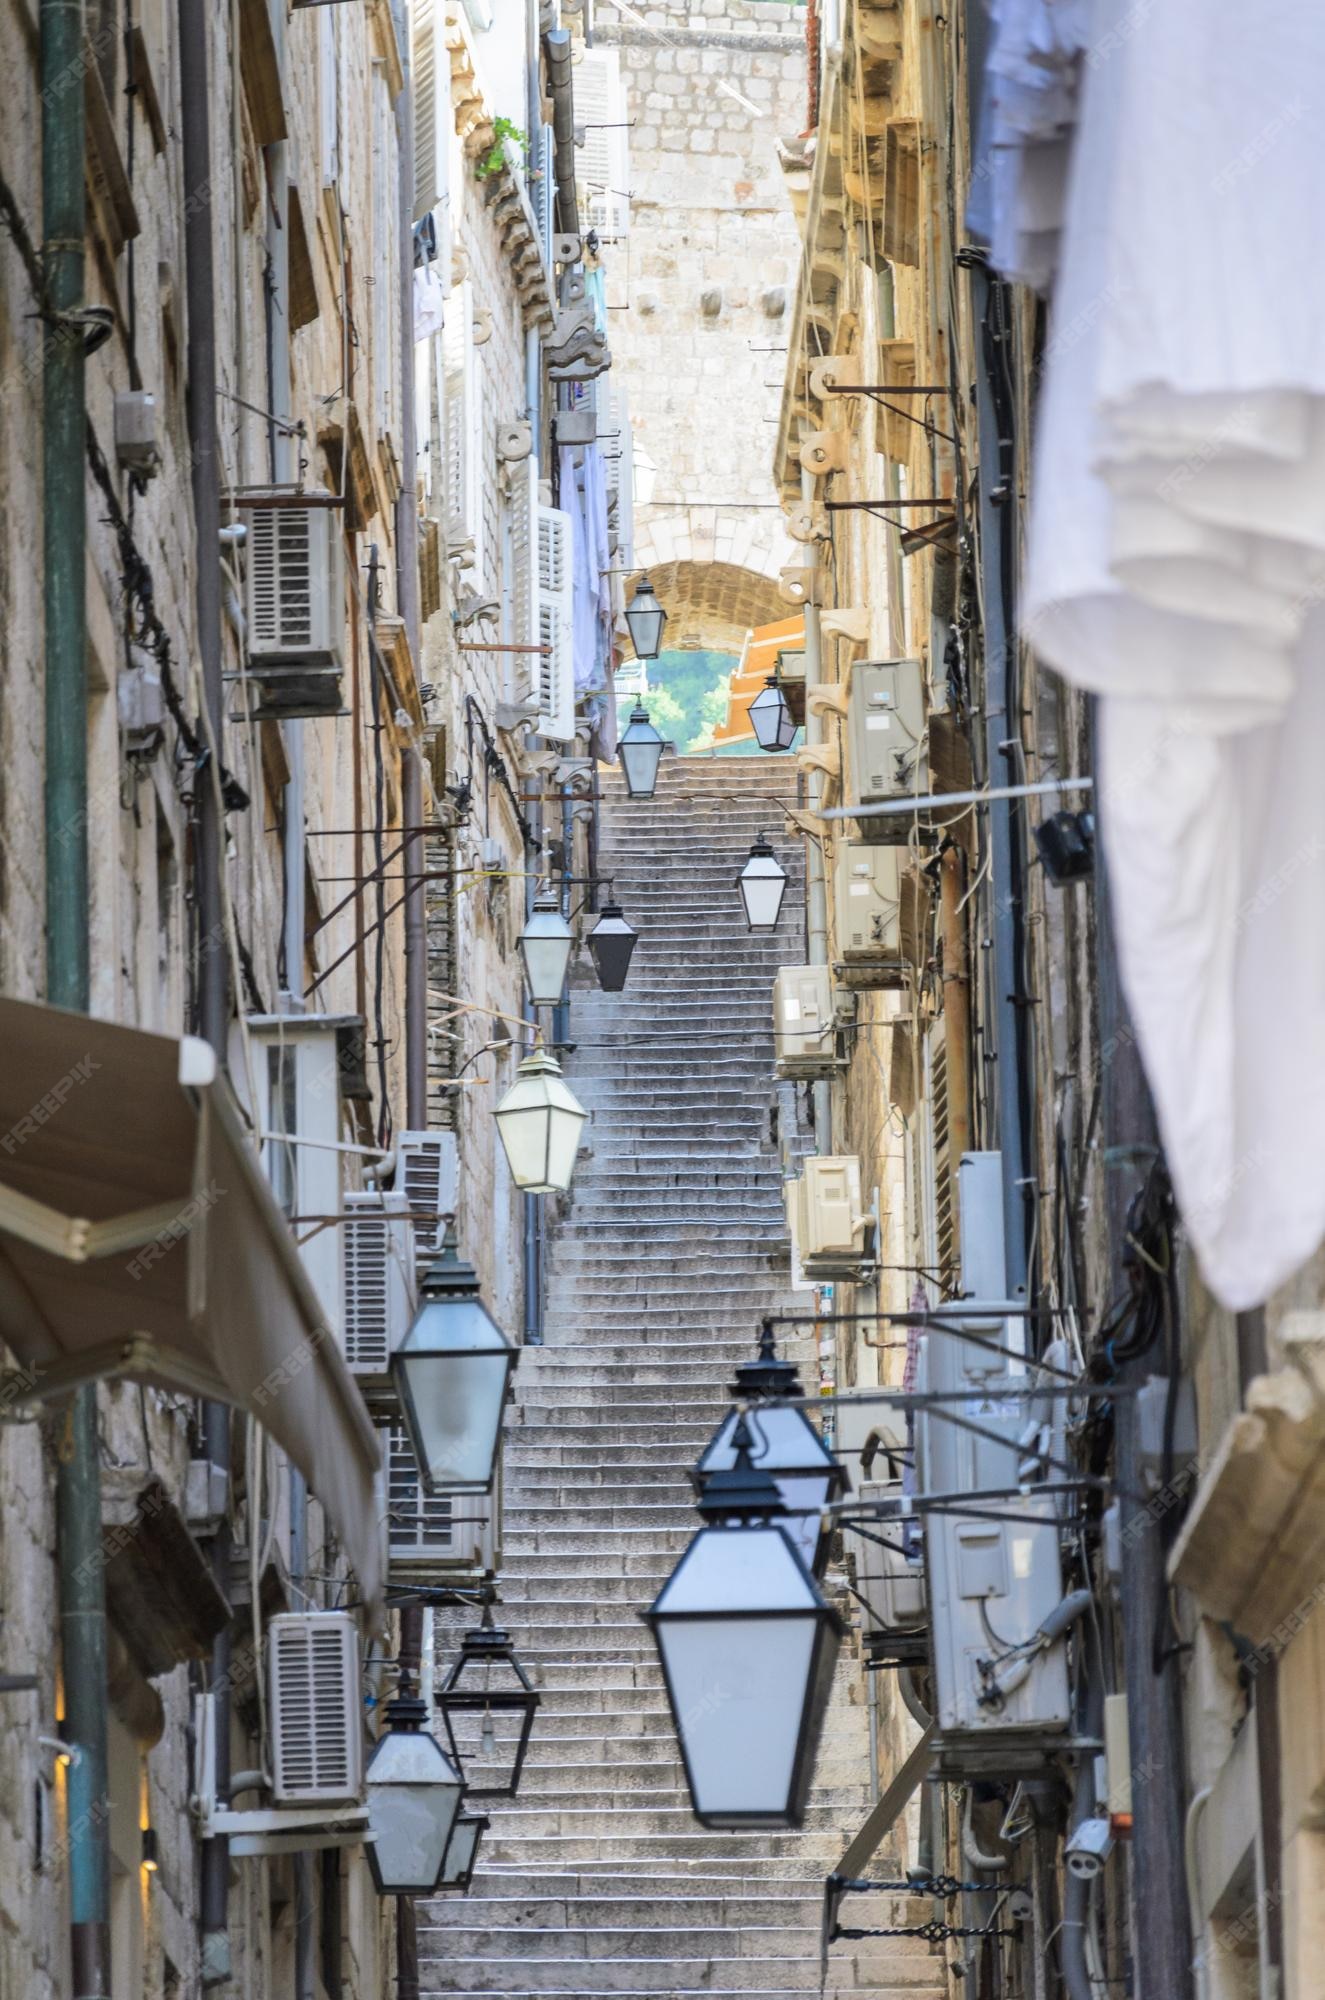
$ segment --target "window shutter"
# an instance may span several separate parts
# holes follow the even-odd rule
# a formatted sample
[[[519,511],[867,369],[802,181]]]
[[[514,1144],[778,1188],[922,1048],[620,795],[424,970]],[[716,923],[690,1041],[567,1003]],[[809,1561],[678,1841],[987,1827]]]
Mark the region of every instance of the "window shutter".
[[[627,234],[629,226],[629,159],[626,94],[621,82],[617,50],[597,48],[586,51],[573,72],[574,122],[585,129],[584,145],[579,149],[578,176],[581,186],[581,214],[600,236],[610,240]]]
[[[624,388],[608,379],[606,418],[599,423],[599,437],[605,460],[609,529],[614,534],[617,554],[622,567],[631,568],[633,560],[633,453],[628,401]]]
[[[481,448],[482,414],[480,369],[473,334],[473,297],[471,281],[466,280],[451,293],[451,308],[443,333],[445,372],[446,497],[448,553],[467,555],[480,580],[483,574]]]
[[[383,1426],[383,1447],[386,1473],[388,1552],[392,1566],[404,1562],[414,1564],[431,1559],[445,1564],[453,1555],[452,1498],[442,1494],[430,1496],[423,1491],[417,1460],[403,1421]]]
[[[570,515],[561,509],[538,508],[538,587],[540,644],[551,649],[539,655],[538,732],[554,741],[571,742],[575,732],[575,690],[572,598],[572,544]]]
[[[510,643],[520,646],[539,646],[541,639],[538,462],[532,455],[515,466],[511,497],[510,546],[512,569],[508,593],[511,615]],[[511,654],[512,669],[509,680],[513,700],[517,705],[541,699],[540,655],[533,653]]]
[[[374,68],[372,101],[373,123],[373,268],[372,272],[374,348],[375,420],[378,436],[390,437],[394,410],[395,345],[392,338],[394,291],[392,275],[396,269],[394,209],[395,164],[394,127],[386,77],[379,65]]]
[[[947,1281],[954,1275],[959,1261],[955,1196],[955,1163],[951,1156],[948,1109],[946,1042],[944,1021],[941,1016],[931,1024],[924,1045],[924,1074],[923,1145],[920,1165],[923,1178],[921,1213],[926,1216],[928,1241],[924,1260]]]
[[[538,177],[534,190],[534,205],[545,266],[551,273],[553,266],[553,240],[555,229],[556,178],[555,173],[555,129],[549,124],[543,124],[538,134],[536,162]]]
[[[320,12],[319,29],[318,70],[319,147],[321,183],[325,187],[335,185],[339,178],[338,135],[338,73],[336,27],[333,11],[324,7]]]

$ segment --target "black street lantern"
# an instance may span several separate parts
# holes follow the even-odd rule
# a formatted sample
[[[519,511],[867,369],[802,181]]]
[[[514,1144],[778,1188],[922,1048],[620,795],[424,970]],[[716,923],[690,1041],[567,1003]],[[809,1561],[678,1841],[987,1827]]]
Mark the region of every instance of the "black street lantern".
[[[776,675],[767,679],[764,687],[750,703],[748,712],[756,739],[761,749],[767,752],[781,752],[790,748],[798,726],[785,697],[780,680]]]
[[[762,831],[752,845],[748,859],[737,880],[750,930],[774,929],[777,925],[785,892],[787,877]]]
[[[448,1733],[470,1776],[467,1795],[471,1798],[513,1797],[517,1791],[540,1696],[533,1687],[507,1632],[493,1627],[490,1608],[485,1606],[481,1626],[464,1635],[459,1656],[437,1691],[437,1704],[445,1719]],[[473,1773],[480,1766],[487,1776],[484,1783],[474,1782]],[[514,1722],[515,1730],[497,1728],[504,1722]]]
[[[618,755],[625,778],[628,795],[633,799],[646,799],[654,796],[660,762],[664,747],[664,739],[650,721],[647,711],[638,699],[618,744]]]
[[[621,907],[612,901],[604,905],[597,922],[587,937],[588,948],[593,960],[600,988],[605,991],[618,992],[623,990],[639,933],[625,918]]]
[[[549,891],[537,896],[519,940],[530,998],[535,1005],[555,1006],[561,1001],[573,945],[573,933],[555,894]]]
[[[371,1754],[366,1773],[369,1826],[375,1838],[365,1844],[373,1879],[379,1895],[424,1896],[433,1893],[442,1880],[465,1787],[459,1766],[426,1729],[427,1706],[420,1698],[402,1690],[386,1708],[387,1727]]]
[[[441,1254],[423,1274],[418,1311],[404,1340],[390,1357],[390,1371],[426,1493],[486,1493],[492,1489],[509,1378],[519,1356],[482,1303],[475,1268],[459,1260],[454,1224],[447,1226]]]
[[[636,657],[643,661],[655,659],[660,650],[667,615],[655,595],[649,579],[645,576],[640,579],[625,614],[627,626]]]
[[[824,1598],[784,1527],[777,1485],[751,1463],[749,1425],[739,1421],[733,1435],[734,1457],[731,1469],[712,1473],[698,1506],[704,1524],[645,1616],[657,1644],[694,1810],[701,1824],[714,1829],[795,1828],[803,1824],[817,1746],[844,1624]]]
[[[737,1366],[729,1391],[739,1404],[750,1404],[745,1420],[751,1436],[750,1455],[753,1467],[769,1476],[778,1490],[787,1518],[781,1523],[813,1575],[823,1576],[831,1540],[823,1530],[824,1509],[849,1486],[846,1473],[829,1451],[803,1409],[790,1399],[802,1399],[803,1392],[794,1364],[777,1358],[771,1322],[765,1322],[756,1359]],[[742,1417],[739,1407],[728,1413],[690,1475],[697,1494],[702,1496],[713,1474],[733,1469],[736,1455],[735,1434]]]
[[[456,1818],[448,1845],[445,1862],[437,1888],[439,1893],[469,1894],[481,1841],[491,1822],[486,1816],[461,1812]]]

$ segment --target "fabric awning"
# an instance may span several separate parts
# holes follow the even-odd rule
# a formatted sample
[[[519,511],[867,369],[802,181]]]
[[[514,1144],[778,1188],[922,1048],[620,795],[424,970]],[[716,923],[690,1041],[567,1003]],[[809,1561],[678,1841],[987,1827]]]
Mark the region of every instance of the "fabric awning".
[[[384,1559],[373,1484],[380,1465],[379,1441],[324,1315],[210,1046],[193,1038],[171,1038],[35,1003],[0,997],[0,1044],[7,1052],[0,1080],[0,1336],[34,1375],[38,1395],[102,1376],[131,1377],[241,1407],[256,1416],[304,1475],[340,1537],[375,1626],[381,1615]],[[11,1402],[28,1393],[21,1380],[7,1391]]]

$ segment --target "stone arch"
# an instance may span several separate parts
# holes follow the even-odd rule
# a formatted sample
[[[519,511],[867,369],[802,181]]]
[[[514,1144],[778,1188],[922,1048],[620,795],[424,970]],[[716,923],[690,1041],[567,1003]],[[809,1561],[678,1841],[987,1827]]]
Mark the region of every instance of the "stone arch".
[[[780,570],[795,559],[795,546],[788,537],[780,507],[701,507],[652,509],[637,517],[633,568],[647,572],[669,616],[665,646],[681,650],[707,648],[739,655],[748,630],[788,615],[788,606],[779,593]]]

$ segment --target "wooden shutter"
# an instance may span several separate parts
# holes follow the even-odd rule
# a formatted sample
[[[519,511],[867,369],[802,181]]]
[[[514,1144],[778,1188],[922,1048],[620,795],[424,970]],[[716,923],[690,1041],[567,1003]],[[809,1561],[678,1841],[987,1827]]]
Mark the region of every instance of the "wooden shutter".
[[[564,510],[542,507],[538,508],[538,583],[540,644],[549,649],[539,657],[538,732],[554,741],[571,742],[575,733],[575,687],[572,597],[572,544],[570,516]]]

